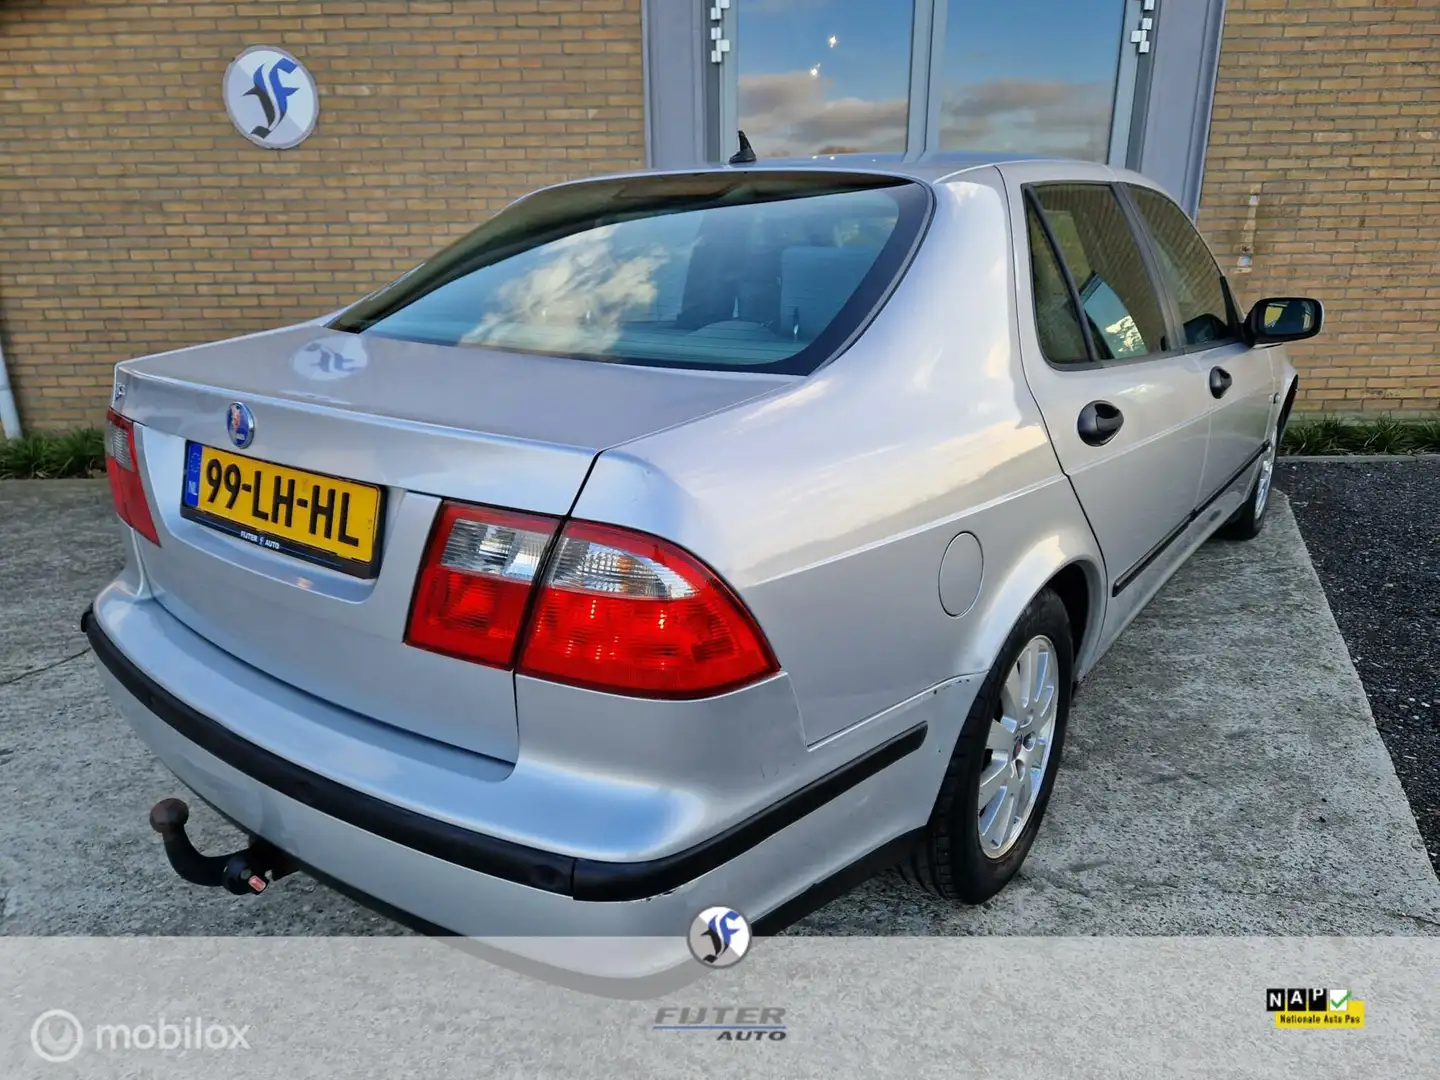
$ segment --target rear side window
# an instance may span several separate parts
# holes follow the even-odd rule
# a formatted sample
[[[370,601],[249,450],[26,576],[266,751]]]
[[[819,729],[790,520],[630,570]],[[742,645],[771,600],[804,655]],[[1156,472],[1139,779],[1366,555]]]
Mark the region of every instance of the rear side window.
[[[929,191],[914,182],[891,177],[769,172],[645,177],[587,183],[539,193],[506,210],[449,249],[340,317],[333,328],[449,345],[467,345],[619,363],[807,374],[837,352],[873,314],[906,267],[930,211]]]
[[[1130,359],[1168,349],[1163,310],[1134,235],[1114,191],[1106,184],[1045,184],[1032,189],[1079,294],[1080,304],[1100,359]]]
[[[1073,363],[1089,361],[1085,339],[1071,295],[1060,265],[1032,205],[1027,200],[1026,213],[1028,239],[1031,256],[1032,284],[1038,338],[1046,358],[1053,363]]]
[[[1237,337],[1237,331],[1226,296],[1221,273],[1206,243],[1180,208],[1160,193],[1143,187],[1126,186],[1151,236],[1161,272],[1176,301],[1187,345],[1217,343]]]

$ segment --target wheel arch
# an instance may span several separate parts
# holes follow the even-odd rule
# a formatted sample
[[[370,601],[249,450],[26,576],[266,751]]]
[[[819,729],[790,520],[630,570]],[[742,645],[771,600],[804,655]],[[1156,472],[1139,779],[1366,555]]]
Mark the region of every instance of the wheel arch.
[[[1050,577],[1038,592],[1050,587],[1060,597],[1069,617],[1074,655],[1074,676],[1077,681],[1087,669],[1090,647],[1098,638],[1104,611],[1103,596],[1103,577],[1098,566],[1085,560],[1075,560],[1063,566]]]
[[[1098,547],[1083,518],[1063,522],[1061,527],[1024,545],[1007,563],[967,621],[973,620],[960,670],[966,673],[986,673],[993,667],[1010,632],[1035,598],[1048,587],[1055,591],[1065,605],[1069,617],[1074,647],[1074,675],[1078,679],[1094,660],[1105,613],[1105,575]]]
[[[1299,379],[1297,374],[1292,376],[1277,419],[1276,429],[1277,448],[1283,441],[1284,434],[1292,408],[1298,395]]]

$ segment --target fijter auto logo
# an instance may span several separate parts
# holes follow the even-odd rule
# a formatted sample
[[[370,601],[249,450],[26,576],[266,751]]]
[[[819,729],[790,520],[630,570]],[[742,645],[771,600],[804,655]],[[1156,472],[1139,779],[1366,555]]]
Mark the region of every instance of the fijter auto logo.
[[[1266,989],[1266,1009],[1275,1015],[1275,1027],[1280,1028],[1342,1028],[1356,1030],[1363,1029],[1365,1025],[1364,1002],[1354,997],[1349,989],[1302,988],[1280,989]]]
[[[749,923],[737,910],[723,906],[708,908],[697,915],[692,922],[687,935],[687,941],[693,956],[704,965],[715,968],[724,968],[739,962],[748,950],[751,940]]]

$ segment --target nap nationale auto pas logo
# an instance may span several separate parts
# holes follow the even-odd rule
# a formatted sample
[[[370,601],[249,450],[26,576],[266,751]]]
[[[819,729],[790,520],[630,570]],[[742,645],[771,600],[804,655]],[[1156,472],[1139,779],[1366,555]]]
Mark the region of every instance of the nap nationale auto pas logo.
[[[1275,1016],[1275,1028],[1314,1028],[1359,1030],[1365,1027],[1365,1004],[1347,988],[1275,988],[1266,990],[1266,1009]]]
[[[282,150],[297,146],[311,134],[318,118],[318,94],[313,77],[298,59],[284,50],[269,46],[256,46],[245,50],[228,66],[223,83],[224,102],[232,124],[250,141],[264,148]]]
[[[748,950],[751,942],[751,933],[748,919],[730,907],[718,906],[706,909],[697,915],[690,926],[687,937],[690,950],[696,959],[708,967],[719,968],[729,967],[739,962]]]

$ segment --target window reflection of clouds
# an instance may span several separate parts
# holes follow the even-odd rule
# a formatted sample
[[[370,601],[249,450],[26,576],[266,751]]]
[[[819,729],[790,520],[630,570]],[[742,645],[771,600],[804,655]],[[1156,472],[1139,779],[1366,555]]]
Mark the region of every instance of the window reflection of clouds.
[[[616,225],[593,229],[553,242],[533,253],[538,265],[498,288],[492,307],[462,339],[463,343],[545,349],[560,352],[605,352],[618,340],[623,321],[652,313],[658,296],[657,270],[678,254],[653,244],[641,251],[615,252]]]
[[[977,0],[950,0],[938,89],[941,99],[941,147],[950,150],[983,150],[1054,154],[1103,161],[1107,158],[1125,0],[1015,0],[1005,5],[986,4]]]
[[[1107,157],[1125,0],[1017,0],[1013,5],[993,5],[974,0],[951,0],[941,63],[933,89],[940,97],[940,144],[942,148],[1055,154],[1103,161]],[[739,121],[761,158],[852,152],[900,152],[906,150],[912,3],[880,3],[875,0],[738,0]]]
[[[738,22],[736,52],[739,65],[739,123],[762,158],[801,156],[824,153],[904,151],[906,138],[913,0],[736,0]]]

